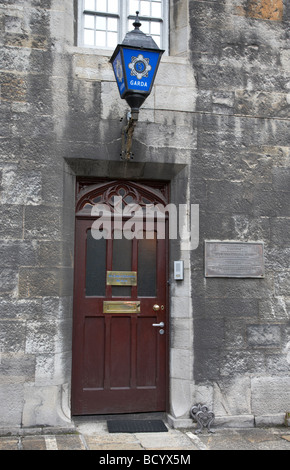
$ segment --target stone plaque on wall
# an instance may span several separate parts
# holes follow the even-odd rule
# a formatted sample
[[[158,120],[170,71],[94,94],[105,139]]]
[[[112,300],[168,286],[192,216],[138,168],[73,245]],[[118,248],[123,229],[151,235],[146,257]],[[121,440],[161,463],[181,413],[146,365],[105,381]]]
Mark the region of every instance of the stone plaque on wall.
[[[222,277],[245,278],[263,278],[265,273],[264,268],[264,244],[261,242],[241,242],[205,241],[205,277]]]

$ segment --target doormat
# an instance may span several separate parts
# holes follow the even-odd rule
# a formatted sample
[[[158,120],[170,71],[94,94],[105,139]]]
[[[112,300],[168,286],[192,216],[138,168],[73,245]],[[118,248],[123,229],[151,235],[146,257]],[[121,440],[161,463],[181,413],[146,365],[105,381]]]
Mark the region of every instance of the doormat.
[[[113,420],[107,421],[107,424],[109,433],[135,433],[156,432],[168,432],[167,428],[162,420],[147,420]]]

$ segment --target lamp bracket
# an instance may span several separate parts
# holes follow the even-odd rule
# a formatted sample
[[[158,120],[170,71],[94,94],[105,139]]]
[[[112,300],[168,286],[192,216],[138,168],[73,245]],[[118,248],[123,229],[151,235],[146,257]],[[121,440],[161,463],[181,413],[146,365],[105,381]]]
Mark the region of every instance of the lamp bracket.
[[[121,160],[128,161],[132,159],[133,155],[131,151],[132,147],[132,141],[133,135],[138,119],[139,113],[139,109],[135,108],[136,109],[130,109],[132,110],[127,113],[127,124],[123,127],[122,132],[122,145]]]

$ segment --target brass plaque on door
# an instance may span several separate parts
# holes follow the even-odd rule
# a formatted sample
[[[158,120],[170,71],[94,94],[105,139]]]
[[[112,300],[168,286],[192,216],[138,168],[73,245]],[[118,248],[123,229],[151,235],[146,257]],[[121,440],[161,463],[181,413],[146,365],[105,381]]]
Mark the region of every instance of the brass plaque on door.
[[[137,284],[137,272],[135,271],[107,271],[107,285],[120,286],[136,286]]]
[[[103,313],[140,313],[140,301],[104,301],[103,304]]]

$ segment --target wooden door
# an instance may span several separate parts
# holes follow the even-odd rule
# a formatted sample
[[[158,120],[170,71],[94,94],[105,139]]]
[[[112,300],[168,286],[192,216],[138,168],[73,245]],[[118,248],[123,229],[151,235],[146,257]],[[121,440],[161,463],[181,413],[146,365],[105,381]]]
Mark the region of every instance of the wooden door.
[[[156,202],[156,190],[151,198],[148,190],[144,193],[143,186],[132,183],[113,182],[102,185],[92,192],[93,196],[82,198],[82,208],[78,211],[76,221],[74,311],[73,354],[72,415],[166,411],[167,373],[167,348],[168,330],[167,307],[167,240],[158,236],[156,223],[148,238],[145,238],[145,221],[143,235],[129,239],[121,232],[129,218],[122,217],[121,225],[111,224],[111,237],[95,239],[92,224],[95,220],[86,212],[94,201],[112,201],[112,194],[122,195],[123,207],[129,201],[140,201]],[[161,195],[157,200],[163,201]]]

